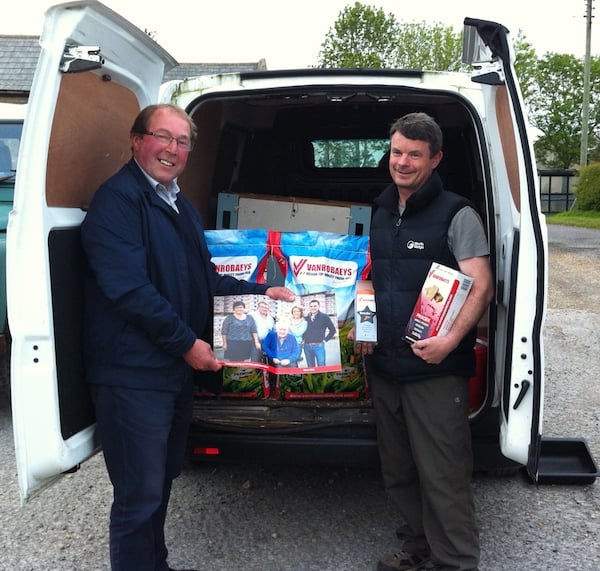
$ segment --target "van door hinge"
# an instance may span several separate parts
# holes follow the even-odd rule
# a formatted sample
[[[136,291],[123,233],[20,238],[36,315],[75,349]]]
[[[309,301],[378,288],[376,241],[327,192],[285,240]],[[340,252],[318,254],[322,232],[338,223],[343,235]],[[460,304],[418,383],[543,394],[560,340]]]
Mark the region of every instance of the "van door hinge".
[[[100,55],[100,46],[84,46],[66,45],[60,64],[60,71],[67,73],[72,73],[92,70],[100,68],[104,63],[104,58]]]

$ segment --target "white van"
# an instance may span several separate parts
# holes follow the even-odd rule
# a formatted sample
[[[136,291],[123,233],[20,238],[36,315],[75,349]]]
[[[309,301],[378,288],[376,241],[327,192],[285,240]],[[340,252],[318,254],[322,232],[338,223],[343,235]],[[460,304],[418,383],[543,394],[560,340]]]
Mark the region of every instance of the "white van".
[[[437,73],[409,70],[333,70],[265,71],[187,79],[161,86],[162,74],[177,63],[147,35],[98,2],[85,0],[54,7],[47,12],[40,60],[32,88],[8,239],[9,316],[13,340],[12,367],[12,398],[19,481],[23,501],[65,471],[72,470],[98,450],[93,411],[85,380],[81,353],[82,285],[85,262],[79,240],[79,228],[96,188],[130,158],[129,129],[140,108],[160,100],[174,102],[185,108],[198,126],[199,137],[179,186],[198,208],[209,230],[264,228],[283,232],[311,230],[353,235],[368,235],[372,200],[389,181],[389,173],[378,165],[386,146],[390,122],[408,111],[424,110],[435,117],[445,134],[444,160],[438,169],[448,189],[467,196],[482,214],[490,244],[496,297],[477,331],[483,346],[471,417],[476,465],[483,470],[504,470],[524,466],[535,481],[539,475],[544,377],[543,330],[547,287],[546,230],[539,206],[536,170],[506,28],[492,22],[465,19],[465,57],[474,66],[471,74]],[[210,460],[324,462],[369,462],[377,460],[373,412],[367,391],[347,401],[332,393],[289,401],[272,395],[254,399],[204,395],[198,391],[190,440],[190,453]],[[367,148],[357,159],[347,152],[325,158],[323,149]],[[266,277],[275,283],[282,278],[275,271]]]

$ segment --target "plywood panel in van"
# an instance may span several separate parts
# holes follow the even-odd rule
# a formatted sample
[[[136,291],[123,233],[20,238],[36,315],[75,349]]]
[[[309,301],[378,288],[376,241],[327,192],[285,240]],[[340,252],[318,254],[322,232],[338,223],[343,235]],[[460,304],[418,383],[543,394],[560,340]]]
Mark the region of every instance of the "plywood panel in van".
[[[46,198],[49,206],[86,208],[98,186],[118,170],[131,156],[129,131],[139,110],[138,100],[133,92],[119,84],[90,72],[66,74],[62,77],[50,138],[46,178]]]

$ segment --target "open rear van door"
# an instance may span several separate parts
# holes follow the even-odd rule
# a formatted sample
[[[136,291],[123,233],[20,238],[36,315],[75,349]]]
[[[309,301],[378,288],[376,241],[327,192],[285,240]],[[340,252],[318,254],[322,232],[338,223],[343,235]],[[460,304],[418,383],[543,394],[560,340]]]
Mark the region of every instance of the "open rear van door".
[[[545,220],[540,210],[537,172],[520,90],[513,66],[514,55],[508,40],[508,30],[498,23],[465,18],[463,62],[473,66],[472,80],[483,86],[485,114],[488,118],[488,150],[493,156],[499,188],[492,188],[487,198],[492,202],[493,219],[489,220],[491,245],[497,275],[495,339],[494,351],[496,400],[500,406],[500,447],[505,456],[527,467],[528,474],[535,480],[537,474],[541,440],[544,376],[543,325],[545,317],[547,284],[547,240]]]
[[[23,502],[65,472],[74,469],[98,449],[93,409],[83,374],[81,354],[82,288],[85,263],[79,240],[79,227],[95,189],[130,158],[129,130],[140,108],[156,101],[164,72],[176,65],[176,61],[146,34],[100,3],[92,0],[54,6],[47,11],[41,42],[41,54],[32,87],[22,138],[13,209],[9,219],[7,248],[8,308],[12,342],[11,375],[13,423],[20,492]]]

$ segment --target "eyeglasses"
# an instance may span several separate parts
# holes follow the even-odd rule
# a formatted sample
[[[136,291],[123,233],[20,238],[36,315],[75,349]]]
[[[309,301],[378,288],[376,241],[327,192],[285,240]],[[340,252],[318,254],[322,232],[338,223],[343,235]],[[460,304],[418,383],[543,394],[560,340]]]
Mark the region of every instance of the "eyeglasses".
[[[180,137],[178,138],[171,136],[171,134],[166,131],[162,130],[156,131],[147,131],[141,134],[145,135],[149,135],[155,138],[162,146],[166,147],[170,145],[172,141],[176,141],[177,147],[182,150],[187,151],[191,151],[193,147],[193,142],[189,138],[185,137]]]

